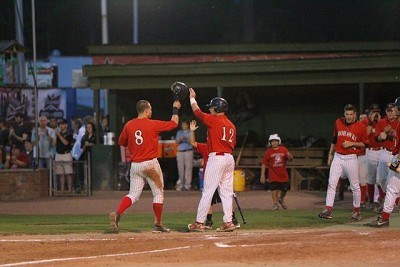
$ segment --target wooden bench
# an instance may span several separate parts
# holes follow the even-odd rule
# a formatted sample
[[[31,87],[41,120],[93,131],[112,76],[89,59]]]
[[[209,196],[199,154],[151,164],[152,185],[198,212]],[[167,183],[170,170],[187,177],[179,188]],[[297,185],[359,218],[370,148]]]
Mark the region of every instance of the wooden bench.
[[[304,180],[308,182],[308,188],[310,188],[310,183],[312,179],[318,179],[326,183],[327,180],[326,173],[329,168],[327,161],[329,149],[327,148],[289,148],[290,153],[294,156],[293,160],[287,162],[287,168],[289,169],[291,190],[298,190]],[[254,169],[261,169],[261,162],[267,148],[244,148],[240,156],[240,147],[234,150],[234,156],[237,164],[236,168],[249,170]]]

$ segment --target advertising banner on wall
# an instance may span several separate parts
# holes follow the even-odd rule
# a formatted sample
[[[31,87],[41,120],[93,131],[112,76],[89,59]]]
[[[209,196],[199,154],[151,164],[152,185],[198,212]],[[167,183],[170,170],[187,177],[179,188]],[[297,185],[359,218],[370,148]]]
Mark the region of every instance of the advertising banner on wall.
[[[20,113],[24,114],[26,121],[33,121],[35,116],[35,105],[34,90],[30,88],[22,89],[0,88],[0,117],[9,122],[14,121],[15,114]],[[54,117],[59,119],[61,118],[65,118],[66,110],[66,94],[64,90],[58,89],[40,89],[38,92],[38,104],[39,116]]]

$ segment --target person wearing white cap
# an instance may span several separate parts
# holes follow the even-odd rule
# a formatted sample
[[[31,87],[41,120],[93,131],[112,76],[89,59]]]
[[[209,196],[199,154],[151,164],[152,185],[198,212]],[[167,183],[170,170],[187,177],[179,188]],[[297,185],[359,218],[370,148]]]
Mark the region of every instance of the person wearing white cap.
[[[273,134],[269,136],[269,143],[270,147],[266,151],[263,157],[262,161],[262,165],[260,182],[264,184],[267,180],[265,176],[266,167],[268,166],[268,180],[270,184],[270,188],[272,192],[273,210],[279,210],[278,202],[283,209],[288,209],[284,201],[284,197],[289,189],[289,177],[286,168],[286,160],[292,160],[293,156],[289,152],[287,148],[281,145],[281,140],[278,134]]]

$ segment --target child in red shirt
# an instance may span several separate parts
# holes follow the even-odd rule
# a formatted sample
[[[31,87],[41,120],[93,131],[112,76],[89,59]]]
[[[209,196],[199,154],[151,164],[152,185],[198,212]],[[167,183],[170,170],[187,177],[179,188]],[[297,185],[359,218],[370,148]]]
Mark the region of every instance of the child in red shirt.
[[[289,152],[286,147],[279,145],[281,144],[281,140],[277,133],[272,135],[270,135],[269,140],[270,147],[266,151],[263,157],[262,163],[261,174],[260,182],[264,184],[266,180],[265,174],[266,166],[268,166],[268,179],[270,184],[270,188],[272,192],[273,210],[279,210],[278,202],[283,209],[288,209],[284,201],[284,197],[289,189],[289,177],[286,168],[286,160],[292,160],[293,156]]]

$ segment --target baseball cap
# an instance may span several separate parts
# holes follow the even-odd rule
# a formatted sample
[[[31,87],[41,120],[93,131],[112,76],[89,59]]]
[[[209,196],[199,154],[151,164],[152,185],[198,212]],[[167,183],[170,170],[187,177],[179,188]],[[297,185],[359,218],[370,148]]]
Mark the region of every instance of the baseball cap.
[[[281,142],[281,140],[279,136],[277,135],[279,134],[273,134],[269,136],[269,141],[268,139],[269,142],[273,140],[275,140],[279,141],[279,145]]]
[[[377,111],[380,112],[381,110],[378,104],[371,104],[371,106],[369,108],[369,112]]]
[[[385,110],[391,109],[395,107],[396,105],[393,103],[388,103],[385,108]]]

